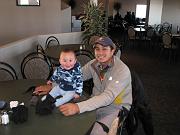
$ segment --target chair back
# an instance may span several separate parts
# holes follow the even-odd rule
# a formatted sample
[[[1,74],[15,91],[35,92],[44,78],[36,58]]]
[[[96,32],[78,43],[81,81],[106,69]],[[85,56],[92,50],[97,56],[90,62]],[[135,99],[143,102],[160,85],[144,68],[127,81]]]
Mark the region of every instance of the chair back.
[[[162,41],[165,48],[171,48],[172,38],[171,39],[171,34],[168,32],[164,32],[162,37]]]
[[[37,52],[39,52],[45,54],[43,47],[39,44],[37,46]]]
[[[86,50],[81,50],[74,52],[76,53],[76,57],[79,62],[80,62],[81,66],[83,66],[91,60],[95,58],[94,56],[90,51]]]
[[[100,36],[92,36],[89,40],[89,45],[93,46],[95,42]]]
[[[0,81],[4,81],[18,79],[17,74],[16,76],[16,72],[12,66],[7,63],[3,62],[0,62]]]
[[[120,54],[119,58],[121,56],[121,52],[123,47],[123,43],[119,43],[121,42],[116,39],[114,39],[111,37],[112,40],[116,47],[116,51],[115,49],[114,55],[118,55],[118,53],[120,53],[119,56]]]
[[[47,38],[46,41],[45,47],[47,48],[51,46],[53,46],[60,45],[59,41],[55,36],[51,36]]]
[[[39,52],[33,52],[29,54],[23,59],[23,60],[21,64],[21,71],[23,78],[28,79],[48,79],[50,76],[52,72],[52,65],[49,59],[43,54]]]
[[[171,32],[172,26],[170,23],[166,22],[165,22],[162,24],[163,28],[163,32]]]
[[[135,32],[134,27],[130,26],[128,29],[128,38],[131,39],[135,39]]]
[[[157,35],[161,35],[163,31],[163,27],[162,24],[158,24],[155,28],[155,31]]]
[[[147,28],[147,37],[149,38],[153,37],[154,33],[154,29],[152,27],[148,27],[150,28]]]
[[[122,26],[125,31],[128,29],[128,21],[127,23],[124,19],[122,22]]]

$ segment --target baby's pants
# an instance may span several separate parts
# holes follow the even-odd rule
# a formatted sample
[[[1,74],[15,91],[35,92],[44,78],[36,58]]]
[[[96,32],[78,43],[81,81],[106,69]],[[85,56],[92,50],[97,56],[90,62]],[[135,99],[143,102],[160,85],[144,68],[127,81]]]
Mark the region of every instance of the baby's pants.
[[[55,98],[59,96],[63,96],[60,98],[56,99],[55,106],[57,107],[71,100],[72,99],[73,99],[75,92],[76,91],[65,91],[59,88],[59,86],[57,86],[53,87],[53,89],[48,93],[54,98]]]

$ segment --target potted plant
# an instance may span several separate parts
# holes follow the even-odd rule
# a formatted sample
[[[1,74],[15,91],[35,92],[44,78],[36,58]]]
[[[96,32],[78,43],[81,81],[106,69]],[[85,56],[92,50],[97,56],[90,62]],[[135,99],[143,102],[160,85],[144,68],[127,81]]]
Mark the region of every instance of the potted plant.
[[[107,34],[107,28],[105,26],[105,17],[104,13],[102,9],[103,9],[103,4],[101,3],[96,5],[96,4],[89,2],[87,3],[89,4],[84,4],[84,9],[85,15],[80,19],[82,19],[82,23],[84,28],[84,31],[82,35],[83,37],[83,42],[85,45],[89,45],[90,44],[89,41],[93,38],[94,41],[95,38],[93,37],[101,36],[106,36]]]

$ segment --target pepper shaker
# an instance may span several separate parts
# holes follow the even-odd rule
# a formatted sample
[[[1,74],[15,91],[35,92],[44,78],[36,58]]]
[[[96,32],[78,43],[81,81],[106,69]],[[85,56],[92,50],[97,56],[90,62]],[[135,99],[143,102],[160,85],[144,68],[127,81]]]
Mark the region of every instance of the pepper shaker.
[[[7,125],[9,122],[9,117],[7,113],[8,112],[4,112],[2,116],[1,117],[1,122],[3,125]]]

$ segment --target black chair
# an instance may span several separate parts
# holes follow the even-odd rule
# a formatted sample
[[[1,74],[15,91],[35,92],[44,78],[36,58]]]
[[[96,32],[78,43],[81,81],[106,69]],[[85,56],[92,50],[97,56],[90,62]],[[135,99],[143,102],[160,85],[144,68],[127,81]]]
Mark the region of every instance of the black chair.
[[[75,52],[76,54],[77,59],[80,63],[82,67],[86,64],[86,63],[95,58],[94,56],[90,51],[86,50],[80,50]],[[90,79],[83,82],[83,91],[89,95],[89,97],[92,93],[92,91],[93,85],[94,87],[93,81],[94,80]]]
[[[7,63],[3,62],[0,62],[0,81],[2,81],[13,80],[18,79],[16,72],[12,66]]]
[[[80,62],[81,66],[84,66],[86,63],[95,58],[94,56],[90,51],[86,50],[78,50],[80,51],[75,51],[76,56],[78,61]]]
[[[51,46],[53,46],[60,45],[59,41],[55,36],[51,36],[46,39],[45,48],[47,48]]]
[[[147,33],[146,31],[146,38],[145,36],[146,44],[147,42],[150,46],[153,45],[151,46],[155,45],[153,44],[155,33],[154,28],[150,26],[151,27],[147,27],[146,29]]]
[[[172,28],[172,24],[168,23],[169,22],[165,22],[162,24],[163,28],[163,32],[171,32]]]
[[[119,50],[122,54],[123,47],[123,43],[120,43],[122,42],[116,39],[114,39],[111,37],[112,40],[116,47],[116,49],[114,53],[114,55],[118,55],[117,54]],[[120,53],[120,55],[121,55],[121,54]]]
[[[145,90],[142,82],[140,78],[136,72],[132,70],[131,69],[132,85],[132,94],[133,100],[132,105],[130,111],[129,111],[125,108],[122,109],[118,115],[119,119],[118,125],[116,131],[117,129],[117,133],[115,134],[109,134],[112,135],[131,135],[135,134],[139,124],[137,123],[141,122],[145,134],[148,135],[152,135],[154,134],[154,130],[152,121],[152,117],[151,110],[149,104],[145,95]]]
[[[100,36],[91,36],[88,43],[90,46],[93,46],[95,42]]]
[[[128,134],[129,135],[133,135],[136,131],[138,127],[139,124],[137,123],[141,122],[144,132],[147,135],[152,135],[154,134],[154,130],[153,126],[151,110],[147,96],[145,92],[145,89],[141,80],[139,76],[135,71],[131,70],[132,86],[132,94],[133,100],[131,108],[127,117],[125,121],[125,127]]]
[[[157,36],[158,35],[161,36],[163,32],[163,25],[162,24],[158,24],[155,28],[155,32]]]
[[[51,62],[50,61],[43,53],[39,52],[33,52],[29,54],[23,59],[23,60],[21,64],[21,71],[23,78],[28,79],[47,79],[49,78],[51,74],[53,69],[52,66]]]
[[[178,47],[175,43],[174,45],[173,39],[171,33],[167,32],[164,32],[162,38],[162,43],[160,55],[159,58],[165,50],[166,52],[167,50],[168,55],[169,63],[171,63],[171,59],[172,61],[172,58],[175,63],[177,53]]]
[[[39,44],[37,46],[37,52],[39,52],[45,54],[43,47]]]
[[[145,90],[142,82],[140,78],[137,73],[132,70],[131,69],[132,87],[132,94],[133,100],[130,111],[123,107],[121,111],[119,113],[117,117],[118,119],[118,125],[113,125],[112,128],[109,129],[105,124],[97,122],[102,126],[102,127],[105,132],[107,132],[108,135],[131,135],[135,134],[139,124],[137,123],[141,122],[142,124],[142,126],[146,135],[152,135],[154,134],[154,130],[152,121],[152,117],[151,110],[149,104],[145,95]],[[89,135],[92,129],[93,128],[91,127],[86,134],[87,135]]]

